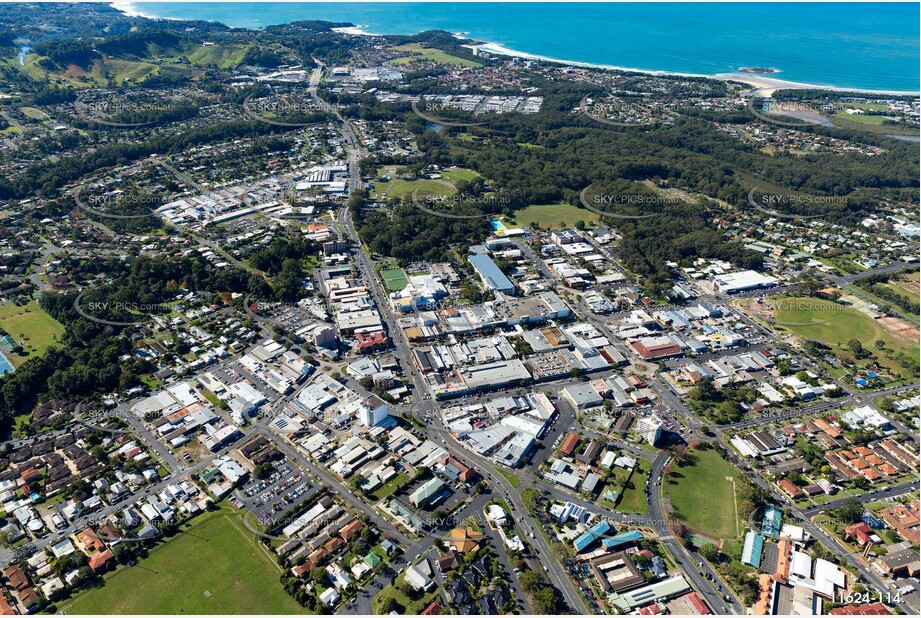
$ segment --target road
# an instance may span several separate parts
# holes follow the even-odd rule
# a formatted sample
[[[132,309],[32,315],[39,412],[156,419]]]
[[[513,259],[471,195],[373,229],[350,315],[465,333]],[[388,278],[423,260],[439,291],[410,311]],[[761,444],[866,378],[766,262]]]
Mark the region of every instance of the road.
[[[353,254],[357,266],[383,318],[399,359],[413,383],[413,396],[417,404],[430,397],[426,385],[414,367],[409,345],[402,330],[398,328],[388,302],[382,293],[370,261],[354,226],[349,208],[344,208],[340,220],[343,229],[357,249]],[[510,515],[514,518],[530,518],[519,494],[503,476],[493,471],[492,463],[471,453],[453,441],[446,441],[443,446],[461,460],[474,460],[480,473],[492,488],[499,489],[515,512]],[[308,91],[322,108],[336,117],[340,123],[340,131],[348,149],[349,188],[351,193],[361,188],[360,160],[365,154],[353,129],[337,110],[321,99],[317,93],[316,70],[311,79]],[[555,560],[549,559],[541,563],[548,567],[547,574],[554,586],[559,589],[569,606],[579,614],[587,611],[584,601],[565,571]],[[551,557],[549,546],[542,535],[536,535],[533,541],[541,555]],[[433,418],[440,419],[437,403],[433,400],[424,404],[433,411]],[[436,425],[433,429],[437,432],[441,428]]]
[[[103,519],[125,508],[138,506],[139,502],[154,493],[159,493],[168,486],[186,477],[191,477],[210,467],[215,459],[237,448],[236,443],[207,456],[198,462],[181,472],[174,472],[158,482],[100,510],[81,515],[64,529],[51,532],[45,536],[28,544],[30,553],[47,547],[64,537],[78,533],[92,523],[97,524]],[[18,559],[19,552],[2,547],[0,551],[0,561],[4,566]],[[242,441],[252,435],[253,429],[244,430]]]
[[[727,585],[724,589],[732,601],[727,602],[724,597],[718,594],[711,583],[722,581],[720,577],[707,561],[700,557],[694,558],[690,552],[677,540],[672,532],[670,522],[662,503],[661,486],[658,481],[662,478],[663,470],[671,458],[663,452],[653,460],[650,472],[650,489],[648,497],[649,513],[660,541],[677,561],[698,592],[704,596],[708,605],[717,613],[726,615],[733,613],[740,615],[745,615],[745,607],[736,597],[734,592]],[[706,579],[704,573],[709,573],[711,580]]]

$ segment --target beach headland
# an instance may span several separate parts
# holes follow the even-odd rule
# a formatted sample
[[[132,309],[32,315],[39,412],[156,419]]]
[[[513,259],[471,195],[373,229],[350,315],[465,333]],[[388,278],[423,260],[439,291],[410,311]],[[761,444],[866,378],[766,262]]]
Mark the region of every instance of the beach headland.
[[[787,89],[801,90],[808,89],[896,96],[921,96],[921,91],[878,90],[854,87],[841,87],[823,84],[797,82],[740,71],[730,73],[708,74],[687,73],[569,60],[525,52],[509,48],[500,44],[487,41],[478,42],[470,37],[468,32],[452,33],[458,39],[470,41],[463,46],[470,48],[475,47],[485,52],[499,56],[516,57],[578,67],[630,72],[650,75],[705,78],[749,84],[760,96],[769,98],[776,90]],[[386,33],[370,32],[367,25],[354,24],[349,26],[334,28],[335,32],[348,35],[376,37],[387,36]],[[143,17],[151,19],[170,19],[142,13],[134,3],[116,0],[109,5],[130,16]],[[779,72],[783,69],[775,69]]]

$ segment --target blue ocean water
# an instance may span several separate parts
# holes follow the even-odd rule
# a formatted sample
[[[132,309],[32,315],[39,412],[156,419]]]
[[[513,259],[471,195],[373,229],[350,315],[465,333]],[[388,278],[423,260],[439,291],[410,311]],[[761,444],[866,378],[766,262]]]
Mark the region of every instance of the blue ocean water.
[[[787,81],[838,87],[918,92],[921,70],[918,3],[486,3],[431,2],[421,3],[257,3],[219,2],[163,3],[132,2],[115,4],[146,16],[217,21],[229,26],[255,28],[301,20],[345,21],[367,26],[366,32],[382,34],[412,34],[431,29],[448,30],[524,53],[563,60],[647,70],[712,75],[737,72],[743,66],[772,67],[782,71],[769,76]]]

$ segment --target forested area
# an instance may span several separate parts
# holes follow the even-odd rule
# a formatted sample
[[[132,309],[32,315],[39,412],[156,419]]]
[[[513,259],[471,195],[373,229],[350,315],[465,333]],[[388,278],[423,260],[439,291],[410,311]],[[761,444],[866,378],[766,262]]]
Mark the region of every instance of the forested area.
[[[30,411],[38,401],[49,399],[80,400],[91,396],[128,388],[139,383],[139,376],[156,369],[149,360],[133,357],[127,363],[119,359],[134,349],[132,339],[122,333],[124,327],[90,320],[80,315],[75,306],[78,292],[43,293],[38,300],[42,308],[65,326],[65,333],[60,345],[49,348],[44,355],[31,357],[14,372],[0,376],[0,431],[9,430],[14,416]],[[256,293],[258,297],[271,298],[272,291],[265,281],[240,269],[216,269],[201,257],[176,259],[140,257],[120,271],[111,265],[104,271],[113,278],[110,283],[86,289],[78,303],[83,311],[95,317],[115,322],[138,321],[153,313],[164,314],[181,290],[218,294],[226,292]],[[128,311],[133,307],[144,308],[146,312]]]

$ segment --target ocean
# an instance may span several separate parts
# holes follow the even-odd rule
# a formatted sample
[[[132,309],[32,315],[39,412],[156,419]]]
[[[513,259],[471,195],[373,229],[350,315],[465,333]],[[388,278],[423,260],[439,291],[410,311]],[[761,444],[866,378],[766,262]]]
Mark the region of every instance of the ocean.
[[[412,34],[437,28],[493,44],[493,48],[559,60],[648,71],[714,76],[735,73],[742,67],[770,67],[780,71],[767,76],[788,82],[868,90],[918,92],[921,70],[918,3],[525,3],[351,3],[347,2],[321,3],[280,2],[274,3],[200,2],[182,3],[118,2],[114,5],[130,13],[163,18],[217,21],[233,27],[255,28],[301,20],[347,21],[362,26],[367,34]]]

